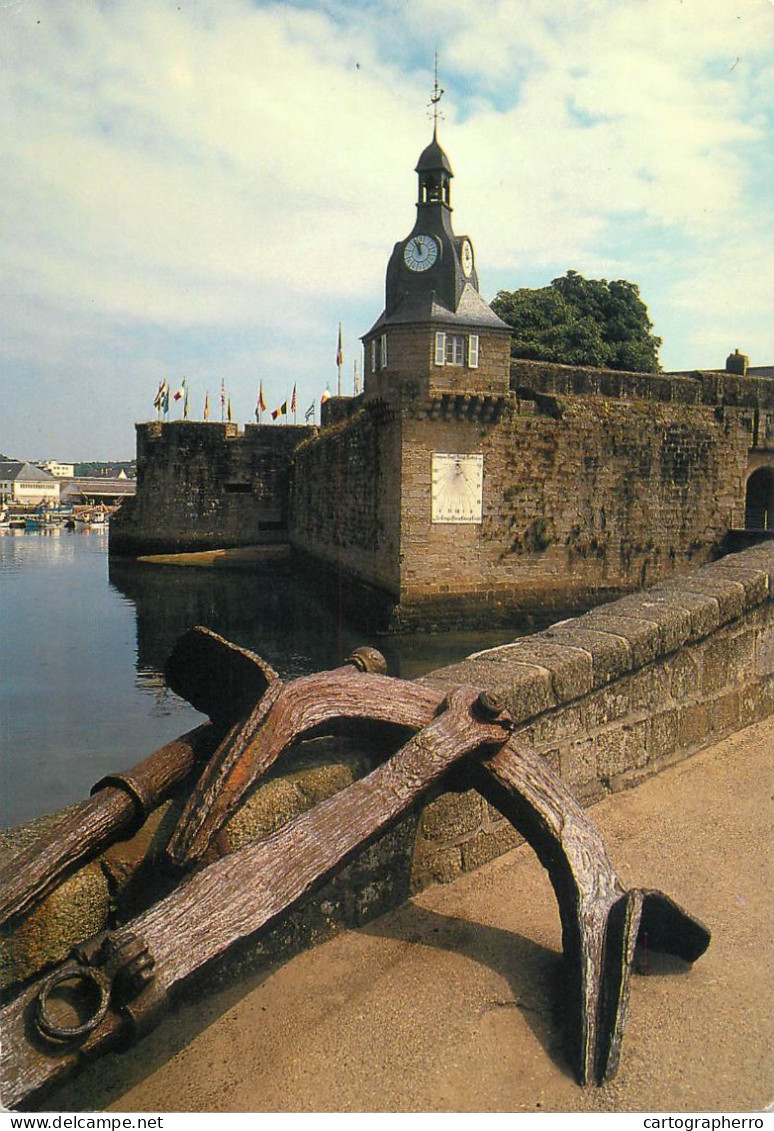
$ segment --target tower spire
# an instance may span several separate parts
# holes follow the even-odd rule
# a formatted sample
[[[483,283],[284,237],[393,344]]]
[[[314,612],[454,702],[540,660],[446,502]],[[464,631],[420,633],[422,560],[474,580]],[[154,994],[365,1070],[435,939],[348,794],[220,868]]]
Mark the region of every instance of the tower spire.
[[[439,103],[444,93],[443,89],[439,87],[438,76],[438,52],[436,47],[434,59],[434,85],[429,104],[432,108],[433,122],[434,129],[433,134],[434,141],[437,137],[437,127],[439,115]]]

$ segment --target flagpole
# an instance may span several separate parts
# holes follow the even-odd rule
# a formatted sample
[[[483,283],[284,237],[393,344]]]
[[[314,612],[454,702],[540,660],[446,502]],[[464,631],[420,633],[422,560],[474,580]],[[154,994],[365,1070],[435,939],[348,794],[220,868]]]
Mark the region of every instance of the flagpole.
[[[342,326],[339,322],[337,352],[336,359],[338,374],[338,381],[337,385],[338,395],[340,398],[342,395],[342,375],[343,359],[342,336]]]

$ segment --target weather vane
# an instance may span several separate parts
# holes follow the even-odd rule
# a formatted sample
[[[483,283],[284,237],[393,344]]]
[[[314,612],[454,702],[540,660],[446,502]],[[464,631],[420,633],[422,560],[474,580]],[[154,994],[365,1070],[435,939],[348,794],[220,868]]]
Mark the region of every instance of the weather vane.
[[[428,105],[432,107],[432,114],[434,125],[434,135],[437,130],[437,125],[439,117],[443,117],[442,113],[439,109],[439,103],[444,93],[443,89],[439,87],[438,78],[438,52],[436,48],[435,54],[434,71],[434,81],[433,92]]]

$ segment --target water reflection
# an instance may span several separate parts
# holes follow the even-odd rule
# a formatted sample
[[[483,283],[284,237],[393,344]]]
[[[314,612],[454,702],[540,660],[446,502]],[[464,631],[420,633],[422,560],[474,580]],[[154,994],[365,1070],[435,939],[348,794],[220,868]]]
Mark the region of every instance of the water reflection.
[[[335,619],[330,610],[281,566],[275,563],[241,568],[201,568],[118,561],[109,562],[109,583],[136,606],[138,673],[159,673],[178,636],[193,625],[203,625],[244,647],[255,650],[271,662],[284,678],[292,678],[316,669],[334,666],[358,644],[363,642],[357,632]]]
[[[199,623],[264,656],[285,679],[337,666],[358,644],[371,644],[386,653],[391,673],[408,679],[520,634],[520,629],[401,637],[382,637],[343,618],[331,596],[323,597],[284,562],[238,568],[199,568],[107,561],[107,536],[99,531],[42,530],[7,532],[0,539],[0,666],[0,742],[3,757],[0,825],[15,825],[83,799],[94,782],[111,771],[129,769],[155,749],[200,722],[203,716],[163,686],[163,665],[180,633]]]
[[[285,679],[339,665],[356,646],[368,643],[380,649],[388,659],[390,674],[411,679],[436,667],[456,661],[476,650],[509,641],[556,619],[556,613],[544,618],[528,617],[521,626],[485,632],[476,631],[398,636],[376,633],[373,628],[362,628],[339,613],[330,596],[319,592],[305,579],[296,575],[286,562],[228,568],[206,568],[142,563],[114,560],[109,563],[109,583],[136,606],[138,673],[141,679],[157,678],[179,634],[198,623],[265,657]]]

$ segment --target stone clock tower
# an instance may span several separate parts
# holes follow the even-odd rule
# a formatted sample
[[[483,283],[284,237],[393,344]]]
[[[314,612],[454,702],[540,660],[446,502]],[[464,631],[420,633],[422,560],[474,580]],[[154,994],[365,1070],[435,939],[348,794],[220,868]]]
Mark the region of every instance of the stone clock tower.
[[[436,121],[431,142],[422,153],[416,167],[418,186],[415,223],[409,235],[395,245],[387,267],[385,310],[363,339],[365,350],[365,396],[389,397],[399,390],[418,397],[447,394],[498,397],[507,396],[509,385],[509,327],[493,313],[480,294],[473,247],[469,237],[455,235],[452,225],[451,184],[453,173],[448,157],[438,142]]]
[[[364,390],[336,425],[296,451],[293,546],[387,597],[393,625],[421,622],[426,607],[439,608],[441,617],[459,618],[465,607],[492,599],[488,577],[493,516],[499,512],[513,401],[510,391],[510,327],[495,315],[480,294],[473,241],[452,229],[451,164],[439,142],[436,119],[431,142],[418,157],[416,219],[409,233],[395,245],[387,265],[384,311],[363,339],[365,349]],[[348,598],[356,604],[367,597],[347,586]]]

